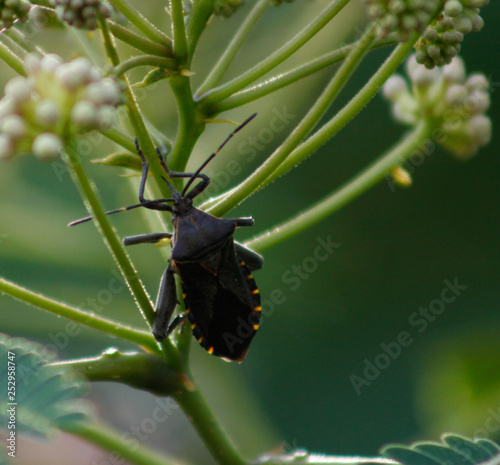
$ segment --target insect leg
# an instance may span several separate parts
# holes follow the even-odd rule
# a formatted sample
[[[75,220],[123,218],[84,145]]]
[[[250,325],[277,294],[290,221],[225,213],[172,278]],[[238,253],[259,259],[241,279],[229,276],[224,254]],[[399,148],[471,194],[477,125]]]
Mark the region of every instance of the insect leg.
[[[250,270],[260,270],[263,266],[264,260],[262,256],[256,252],[248,248],[242,244],[238,242],[234,241],[235,250],[237,254],[245,263]]]
[[[244,217],[240,218],[225,218],[228,220],[234,222],[237,227],[240,227],[253,226],[255,222],[253,218],[251,217]]]
[[[176,316],[169,325],[167,331],[166,336],[169,336],[181,323],[187,319],[188,315],[187,313],[183,312]]]
[[[145,243],[156,243],[164,239],[172,237],[172,233],[147,233],[149,234],[144,234],[132,236],[125,237],[123,240],[123,245],[127,246]]]
[[[164,340],[167,334],[167,328],[173,312],[177,303],[177,299],[174,274],[173,270],[170,264],[169,264],[161,279],[156,305],[156,310],[155,319],[153,327],[153,334],[156,340],[160,342]]]

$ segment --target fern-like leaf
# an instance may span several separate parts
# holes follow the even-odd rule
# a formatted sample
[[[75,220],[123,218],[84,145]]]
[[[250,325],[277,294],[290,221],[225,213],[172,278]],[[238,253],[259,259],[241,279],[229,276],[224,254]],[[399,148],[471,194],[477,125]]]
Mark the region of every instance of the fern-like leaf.
[[[382,454],[399,462],[404,465],[474,465],[478,464],[491,465],[500,465],[500,447],[493,442],[487,439],[471,439],[455,434],[446,434],[441,437],[442,442],[416,442],[408,446],[396,444],[391,444],[384,447],[381,451]]]
[[[91,404],[81,398],[87,392],[87,385],[83,378],[73,373],[65,366],[54,363],[55,358],[48,349],[40,344],[21,338],[14,338],[0,333],[0,357],[3,366],[0,375],[0,386],[8,386],[9,380],[15,389],[8,392],[11,397],[6,399],[7,409],[2,409],[0,416],[6,425],[11,418],[15,419],[15,433],[26,432],[47,436],[56,428],[69,429],[78,422],[87,420],[92,411]]]

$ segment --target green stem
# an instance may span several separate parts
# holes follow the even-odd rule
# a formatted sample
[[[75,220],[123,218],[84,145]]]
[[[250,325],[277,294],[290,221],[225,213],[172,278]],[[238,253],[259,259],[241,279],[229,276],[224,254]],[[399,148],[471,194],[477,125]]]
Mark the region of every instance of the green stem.
[[[351,50],[359,45],[359,41],[328,53],[288,72],[283,73],[264,82],[259,83],[252,87],[243,90],[235,94],[223,101],[217,104],[213,107],[215,113],[220,113],[246,104],[261,98],[271,93],[281,89],[345,59],[345,58]],[[377,39],[373,44],[371,50],[379,48],[398,43],[398,41],[393,38]]]
[[[0,291],[16,299],[44,310],[106,333],[127,340],[144,347],[155,353],[159,352],[158,345],[150,333],[143,332],[118,323],[114,321],[105,319],[95,315],[89,314],[74,307],[59,302],[24,288],[7,280],[0,278]]]
[[[275,171],[311,131],[325,113],[337,96],[364,56],[369,50],[374,39],[374,33],[377,26],[374,22],[367,30],[357,46],[351,52],[342,64],[317,100],[302,120],[282,144],[256,171],[217,203],[211,206],[209,211],[216,216],[222,216],[258,189],[261,184]]]
[[[170,0],[170,8],[172,19],[173,47],[174,53],[181,67],[186,68],[189,66],[189,52],[186,34],[186,31],[184,19],[184,14],[182,0]]]
[[[169,167],[175,171],[184,171],[188,160],[196,142],[204,129],[205,125],[198,113],[194,102],[190,84],[190,79],[186,76],[178,75],[170,78],[170,84],[177,102],[179,117],[179,125],[172,152],[169,157]]]
[[[126,102],[126,106],[129,119],[140,144],[142,150],[150,166],[150,171],[153,175],[163,197],[170,197],[171,194],[162,178],[164,171],[157,155],[156,150],[140,112],[129,82],[126,76],[123,76],[122,80],[125,86]],[[113,66],[116,67],[120,65],[120,62],[116,48],[109,30],[107,22],[101,18],[99,18],[101,30],[107,54]]]
[[[218,423],[202,394],[188,377],[185,381],[186,386],[174,396],[177,401],[213,456],[220,464],[229,465],[243,465],[246,463],[236,450],[226,434]]]
[[[270,231],[264,233],[258,237],[246,243],[250,247],[257,252],[261,252],[295,235],[317,223],[356,198],[380,181],[395,168],[405,162],[418,147],[430,137],[432,126],[423,120],[418,126],[401,141],[398,145],[352,180],[312,208]]]
[[[17,73],[22,76],[26,76],[23,65],[23,61],[16,55],[4,44],[0,41],[0,58],[8,65]]]
[[[124,440],[124,434],[115,432],[108,428],[104,427],[99,424],[90,424],[81,422],[72,427],[68,427],[66,431],[91,443],[113,454],[113,457],[117,458],[121,461],[125,461],[139,465],[178,465],[180,461],[165,454],[158,454],[143,446],[137,440],[137,443],[131,443]]]
[[[265,182],[261,187],[265,186],[290,170],[306,158],[333,137],[355,117],[369,102],[376,94],[385,82],[397,69],[411,51],[414,43],[418,40],[419,35],[415,33],[411,40],[396,47],[391,54],[377,71],[356,95],[328,122],[306,141],[299,146],[270,177]]]
[[[221,57],[216,63],[212,70],[205,80],[201,85],[196,92],[196,95],[202,95],[217,85],[220,81],[244,43],[253,28],[265,12],[270,7],[270,0],[259,0],[255,5],[239,28],[236,34]]]
[[[143,390],[159,396],[170,396],[176,391],[182,388],[182,375],[168,366],[162,358],[147,352],[129,352],[123,353],[111,348],[99,356],[72,360],[68,360],[55,362],[56,366],[63,365],[70,367],[72,371],[81,372],[90,382],[117,382],[128,385],[134,388]]]
[[[328,5],[323,12],[314,19],[308,26],[303,29],[279,49],[273,53],[268,57],[241,75],[217,88],[210,91],[200,98],[199,103],[207,114],[211,113],[211,106],[225,99],[246,87],[249,84],[255,81],[280,64],[306,43],[320,31],[332,18],[338,14],[350,0],[335,0]]]
[[[75,182],[84,200],[88,210],[92,217],[95,218],[96,225],[102,234],[108,247],[137,302],[143,313],[144,318],[152,326],[154,319],[154,310],[151,302],[139,278],[122,245],[108,219],[97,196],[93,183],[90,182],[84,170],[83,165],[75,149],[68,143],[66,144],[67,152],[65,156],[65,160],[71,171]]]
[[[293,168],[313,153],[329,140],[355,117],[369,102],[376,94],[385,81],[392,75],[410,52],[419,36],[416,32],[410,41],[399,45],[395,49],[383,64],[360,91],[333,118],[308,139],[295,149],[275,171],[260,185],[258,189],[262,188],[269,184]],[[211,199],[203,204],[200,208],[211,212],[212,207],[235,193],[239,188],[238,186],[214,199]]]
[[[131,137],[125,134],[119,130],[115,128],[109,128],[111,129],[100,130],[100,133],[112,141],[121,146],[130,152],[135,153],[136,149],[134,141]]]
[[[160,31],[142,15],[131,5],[125,0],[109,0],[111,4],[123,14],[126,18],[152,41],[171,48],[171,39],[168,37]]]
[[[134,32],[109,20],[107,22],[111,32],[116,38],[129,45],[145,53],[151,54],[163,57],[172,56],[172,51],[169,47],[162,45],[140,36]]]
[[[175,59],[169,58],[160,57],[153,55],[141,55],[139,56],[135,56],[126,60],[122,62],[114,68],[114,73],[117,77],[121,76],[132,69],[141,66],[150,66],[172,70],[177,70],[177,63]]]
[[[188,45],[190,60],[192,60],[198,41],[208,22],[213,12],[213,0],[197,0],[194,4],[192,9],[187,19],[186,25]]]
[[[34,53],[39,53],[43,55],[43,53],[39,47],[35,46],[32,42],[27,40],[23,33],[18,30],[14,28],[10,28],[3,32],[8,37],[22,48],[24,51]]]

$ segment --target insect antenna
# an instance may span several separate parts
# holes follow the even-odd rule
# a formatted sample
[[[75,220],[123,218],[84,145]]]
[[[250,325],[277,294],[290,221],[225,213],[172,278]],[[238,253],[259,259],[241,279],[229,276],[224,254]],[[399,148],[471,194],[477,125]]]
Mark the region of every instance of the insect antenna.
[[[226,139],[219,147],[215,152],[211,154],[208,158],[197,170],[189,179],[181,194],[182,197],[184,197],[189,188],[195,179],[208,164],[221,150],[229,141],[233,136],[249,123],[253,118],[257,116],[257,113],[255,113],[237,127]]]
[[[141,207],[147,207],[151,205],[155,205],[166,202],[172,202],[176,201],[172,198],[167,198],[163,199],[157,199],[148,201],[133,205],[109,211],[104,214],[109,215],[126,211]],[[81,224],[89,221],[93,219],[92,215],[70,222],[67,226],[73,226]]]

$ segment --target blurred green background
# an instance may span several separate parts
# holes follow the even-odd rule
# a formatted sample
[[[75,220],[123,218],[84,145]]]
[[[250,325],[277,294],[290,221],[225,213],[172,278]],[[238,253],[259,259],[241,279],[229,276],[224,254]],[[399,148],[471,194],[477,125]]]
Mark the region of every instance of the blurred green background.
[[[500,440],[500,253],[500,229],[498,136],[494,134],[492,142],[470,161],[461,163],[439,148],[414,170],[412,188],[391,190],[387,183],[382,183],[322,223],[265,253],[265,267],[255,275],[265,301],[275,289],[282,291],[286,301],[267,315],[243,365],[229,364],[206,354],[193,340],[193,370],[218,416],[242,452],[253,457],[264,451],[300,447],[331,454],[374,455],[385,443],[437,438],[442,431],[477,434]],[[70,178],[61,163],[48,164],[26,157],[0,165],[0,276],[47,295],[88,309],[89,299],[102,299],[116,268],[92,224],[70,229],[65,224],[86,214]],[[241,241],[300,212],[349,179],[396,142],[406,129],[391,120],[389,106],[379,95],[349,126],[300,167],[243,203],[231,214],[255,217],[255,228],[237,234]],[[239,121],[258,110],[258,118],[234,139],[206,171],[214,177],[221,176],[229,160],[238,160],[243,172],[229,181],[232,186],[244,177],[281,142],[333,72],[332,68],[269,97],[222,116]],[[71,339],[63,335],[65,322],[4,296],[0,296],[0,329],[4,332],[59,345],[61,359],[95,355],[110,346],[131,350],[131,345],[87,329]],[[327,4],[325,0],[303,0],[268,11],[226,77],[235,76],[288,39]],[[500,5],[494,2],[484,9],[485,29],[467,35],[462,51],[468,71],[483,71],[492,82],[491,108],[494,130],[500,125],[500,60],[498,56]],[[154,396],[116,384],[94,384],[89,397],[97,403],[102,419],[124,432],[141,425],[156,405]],[[201,464],[212,461],[182,413],[177,410],[143,441]],[[279,70],[286,70],[351,40],[363,23],[362,3],[353,3],[343,15]],[[230,19],[214,18],[204,36],[193,67],[195,83],[200,83],[248,11],[251,1]],[[42,465],[80,449],[76,463],[107,463],[108,455],[63,435],[55,445],[25,442],[20,463],[32,463],[32,453]],[[108,209],[136,202],[136,180],[118,176],[115,169],[87,164]],[[138,94],[145,114],[164,133],[175,136],[176,108],[167,83]],[[357,394],[351,376],[362,376],[366,366],[384,351],[380,345],[395,342],[403,330],[409,333],[413,342]],[[441,295],[445,280],[455,280],[468,288],[420,333],[409,318]],[[166,262],[154,247],[138,246],[128,251],[153,297]],[[313,256],[319,238],[329,238],[341,246],[293,289],[286,277]],[[129,293],[124,289],[98,310],[99,314],[144,327]],[[388,49],[370,53],[329,113],[330,117],[356,92],[387,55]],[[242,144],[266,128],[276,111],[295,115],[285,129],[271,137],[249,162]],[[68,58],[79,52],[76,37],[62,30],[35,33],[32,39]],[[200,139],[189,167],[196,167],[224,138],[231,129],[228,125],[211,125]],[[112,218],[120,236],[147,232],[143,214],[137,211]],[[82,142],[81,151],[87,160],[100,158],[114,150],[112,144],[93,134]],[[134,3],[161,28],[169,26],[162,2]],[[0,77],[2,88],[13,73],[2,65]],[[97,37],[95,53],[102,56]],[[125,47],[121,50],[124,57],[131,51]],[[143,71],[131,76],[141,80]]]

